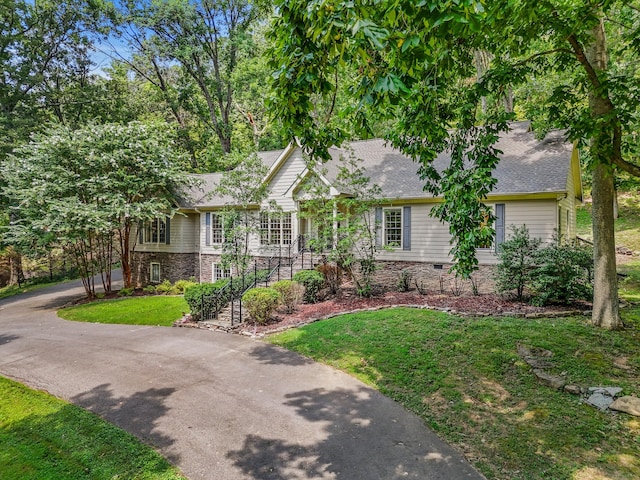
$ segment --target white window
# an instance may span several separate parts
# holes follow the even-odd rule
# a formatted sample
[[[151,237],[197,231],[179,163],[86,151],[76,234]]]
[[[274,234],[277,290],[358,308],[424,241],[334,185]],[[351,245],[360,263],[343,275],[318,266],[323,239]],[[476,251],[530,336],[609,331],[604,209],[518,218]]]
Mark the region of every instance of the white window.
[[[211,244],[222,244],[224,240],[223,220],[221,215],[216,213],[211,213]]]
[[[163,218],[156,218],[152,220],[145,223],[143,242],[146,243],[167,243],[167,236],[166,238],[167,229],[166,220]]]
[[[212,263],[212,281],[214,282],[223,278],[228,278],[231,276],[231,272],[230,268],[223,268],[221,264],[217,263]]]
[[[161,272],[160,271],[160,263],[154,262],[153,261],[150,265],[150,282],[153,283],[160,283]]]
[[[270,215],[265,212],[261,212],[260,217],[260,241],[262,245],[290,245],[292,241],[292,217],[291,212],[288,212],[280,214],[275,213]]]
[[[398,208],[384,209],[383,226],[383,239],[384,245],[393,248],[400,248],[402,245],[402,209]]]

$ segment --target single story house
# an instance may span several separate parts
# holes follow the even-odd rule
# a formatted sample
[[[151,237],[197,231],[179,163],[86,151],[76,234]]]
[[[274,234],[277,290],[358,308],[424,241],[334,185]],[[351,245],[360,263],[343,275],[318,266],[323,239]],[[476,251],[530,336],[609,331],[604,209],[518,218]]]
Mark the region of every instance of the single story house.
[[[493,289],[488,273],[497,262],[496,245],[509,235],[509,227],[526,225],[532,236],[549,242],[556,231],[570,239],[576,236],[576,205],[583,200],[578,150],[558,131],[550,132],[544,140],[537,140],[526,122],[518,122],[497,142],[497,148],[503,152],[494,174],[498,184],[484,202],[493,207],[497,218],[495,245],[478,250],[480,289]],[[383,139],[350,142],[349,151],[359,159],[371,183],[378,185],[387,201],[376,209],[381,231],[381,242],[392,247],[378,250],[377,260],[383,268],[377,268],[377,282],[395,286],[401,270],[408,269],[427,286],[442,288],[442,280],[451,264],[449,227],[428,214],[439,199],[423,190],[424,183],[417,175],[418,164],[387,144]],[[201,185],[180,206],[179,212],[170,219],[158,219],[140,229],[132,256],[134,280],[138,285],[194,277],[200,281],[214,281],[229,274],[221,265],[223,230],[219,214],[230,199],[210,194],[223,177],[221,173],[198,175]],[[296,255],[302,244],[298,239],[313,232],[314,225],[300,215],[304,202],[299,188],[307,176],[308,167],[299,146],[292,144],[280,151],[259,152],[259,157],[269,170],[263,181],[269,192],[264,205],[255,205],[256,213],[270,202],[277,204],[283,213],[278,219],[268,219],[261,224],[261,232],[252,239],[250,249],[255,256],[271,256],[276,248],[280,255]],[[338,170],[337,165],[345,150],[334,147],[321,179],[331,188]],[[442,153],[435,161],[436,168],[442,169],[449,161],[448,154]],[[331,195],[345,194],[332,187]]]

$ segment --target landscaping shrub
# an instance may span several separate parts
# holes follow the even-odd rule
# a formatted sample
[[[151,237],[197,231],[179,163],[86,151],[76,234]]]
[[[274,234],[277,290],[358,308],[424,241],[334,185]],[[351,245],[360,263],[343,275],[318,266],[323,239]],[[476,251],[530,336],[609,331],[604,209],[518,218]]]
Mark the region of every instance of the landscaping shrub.
[[[184,297],[189,305],[193,317],[196,321],[200,319],[204,311],[219,311],[230,302],[231,298],[238,298],[243,293],[245,289],[252,285],[255,280],[264,281],[268,275],[268,271],[262,270],[255,273],[248,274],[244,277],[235,277],[232,279],[224,278],[212,283],[205,283],[189,285],[185,285]],[[224,290],[220,295],[220,290],[227,286],[231,281],[231,287]]]
[[[591,248],[573,243],[562,243],[556,239],[554,243],[539,250],[536,255],[536,262],[538,266],[535,270],[531,281],[532,303],[536,305],[543,305],[553,302],[567,303],[573,299],[580,299],[591,300],[593,293],[592,279],[593,265],[593,253]]]
[[[281,300],[280,294],[274,288],[262,287],[253,288],[244,293],[242,300],[243,304],[250,316],[256,323],[263,324],[268,322],[279,305]]]
[[[517,300],[521,301],[524,297],[525,288],[531,283],[533,275],[536,269],[537,255],[542,241],[538,238],[531,238],[527,227],[523,225],[522,227],[512,227],[512,236],[501,244],[498,256],[499,260],[495,273],[496,290],[500,293],[511,292],[515,291],[515,296]]]
[[[304,294],[304,286],[297,282],[290,280],[282,280],[273,284],[272,288],[280,294],[282,306],[283,305],[287,313],[292,313],[301,302]]]
[[[174,283],[174,284],[170,291],[171,294],[178,295],[184,294],[185,290],[190,287],[197,284],[196,283],[195,281],[187,280],[179,280]]]
[[[316,269],[318,271],[323,275],[325,283],[328,287],[332,294],[336,294],[342,282],[343,270],[338,265],[325,262],[317,266]]]
[[[203,283],[190,286],[185,290],[184,296],[185,300],[189,306],[193,317],[196,321],[201,319],[204,312],[216,309],[221,308],[224,303],[228,303],[228,298],[226,299],[215,296],[221,288],[227,284],[228,280],[224,279],[213,283]]]
[[[305,303],[316,303],[318,300],[318,294],[324,283],[324,278],[322,274],[315,270],[303,270],[294,274],[293,280],[303,285],[305,289],[303,299]]]
[[[154,285],[149,285],[143,288],[143,292],[147,294],[152,294],[156,293],[156,289]]]
[[[170,281],[166,279],[164,281],[156,286],[156,293],[161,294],[166,294],[170,293],[172,289],[172,285]]]
[[[517,299],[522,300],[526,289],[531,295],[531,303],[539,306],[554,302],[567,303],[574,299],[591,299],[592,293],[593,254],[591,248],[579,245],[574,242],[563,242],[556,236],[552,244],[542,245],[540,239],[531,239],[527,227],[513,228],[513,234],[510,239],[502,243],[499,255],[500,262],[497,267],[495,278],[498,292],[514,291]]]
[[[411,283],[413,275],[409,270],[403,269],[400,274],[398,280],[397,284],[397,288],[399,292],[405,292],[409,291],[411,287]]]
[[[134,290],[134,288],[123,288],[118,291],[118,296],[130,296],[133,294]]]

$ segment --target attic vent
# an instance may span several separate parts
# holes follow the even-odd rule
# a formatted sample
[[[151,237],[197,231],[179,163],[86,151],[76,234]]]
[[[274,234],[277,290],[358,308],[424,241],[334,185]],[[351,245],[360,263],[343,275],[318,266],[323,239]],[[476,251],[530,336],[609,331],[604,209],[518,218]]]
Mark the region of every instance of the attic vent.
[[[433,267],[435,270],[441,270],[443,269],[443,265],[441,264],[434,264]]]

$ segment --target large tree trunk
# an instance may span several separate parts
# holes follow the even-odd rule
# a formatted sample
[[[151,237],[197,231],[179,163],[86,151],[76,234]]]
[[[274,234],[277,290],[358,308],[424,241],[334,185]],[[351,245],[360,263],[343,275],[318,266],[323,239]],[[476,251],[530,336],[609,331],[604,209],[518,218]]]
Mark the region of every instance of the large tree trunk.
[[[595,325],[609,329],[616,329],[622,326],[619,314],[617,277],[616,266],[613,206],[614,191],[613,172],[611,165],[599,164],[594,167],[592,184],[593,206],[592,212],[593,220],[594,262],[594,294],[592,320]]]
[[[613,204],[615,196],[614,171],[612,163],[613,139],[611,120],[601,123],[592,140],[590,151],[594,161],[592,187],[593,207],[592,213],[593,221],[594,255],[594,294],[592,320],[594,325],[609,329],[621,328],[622,324],[619,313],[615,245]],[[592,41],[588,53],[588,59],[596,74],[607,69],[607,54],[603,21],[599,21],[592,31]],[[592,88],[589,97],[589,105],[594,121],[612,116],[612,106],[605,91]]]

